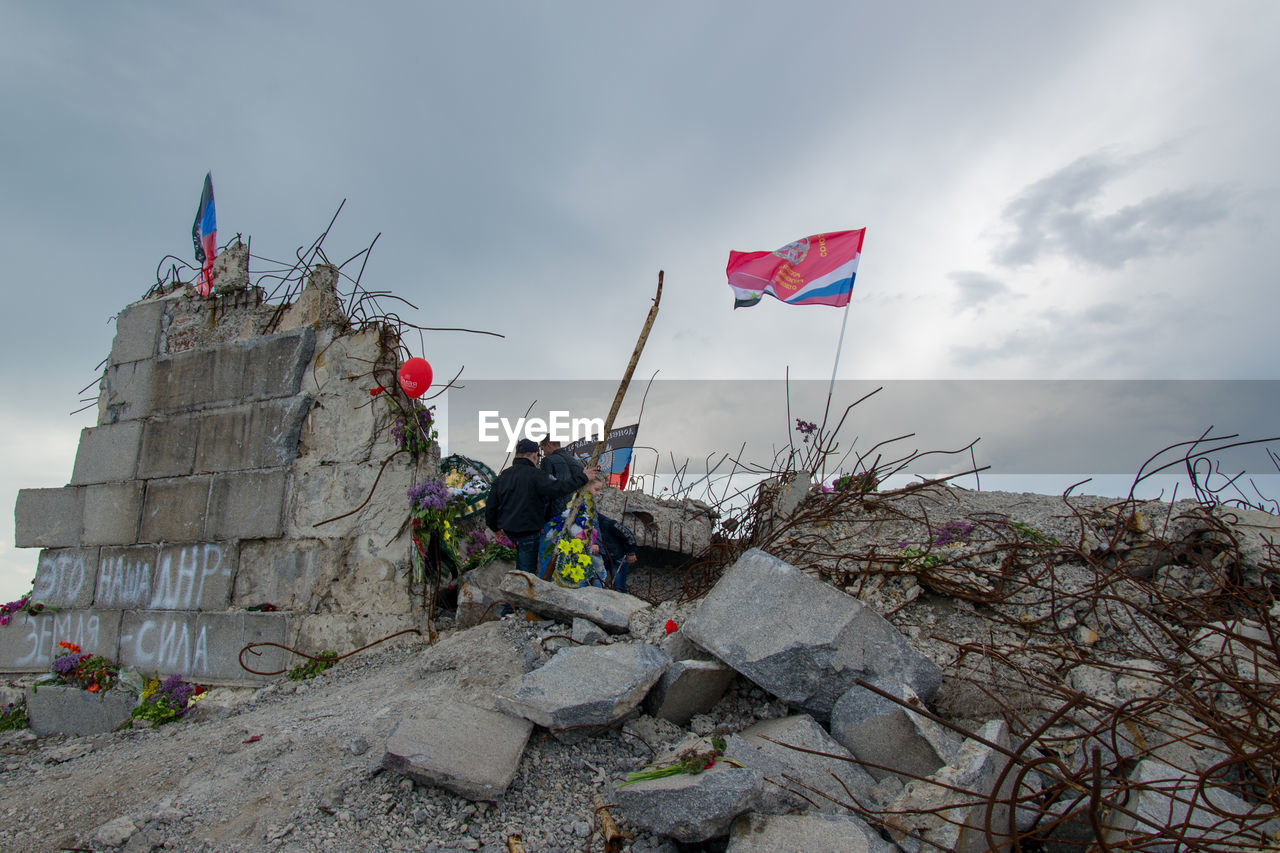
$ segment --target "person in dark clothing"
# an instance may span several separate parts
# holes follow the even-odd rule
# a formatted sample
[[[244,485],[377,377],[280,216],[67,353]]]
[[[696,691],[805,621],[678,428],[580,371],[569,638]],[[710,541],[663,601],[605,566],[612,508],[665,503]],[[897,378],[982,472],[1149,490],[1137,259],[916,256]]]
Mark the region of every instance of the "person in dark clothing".
[[[582,473],[584,469],[582,461],[549,437],[544,437],[539,445],[543,456],[541,463],[541,470],[557,480],[571,479],[576,475]]]
[[[611,587],[620,592],[627,592],[627,578],[629,569],[637,562],[636,548],[637,543],[632,531],[626,526],[603,514],[597,508],[596,517],[599,534],[598,539],[600,555],[607,570]],[[588,483],[588,490],[597,499],[603,489],[603,482],[598,475]]]
[[[517,443],[515,457],[511,466],[504,470],[495,481],[485,508],[486,527],[494,531],[501,531],[515,544],[517,553],[516,566],[518,570],[536,574],[538,543],[548,506],[553,501],[562,499],[588,481],[590,472],[583,470],[565,480],[554,479],[537,467],[538,447],[531,439],[522,439]]]

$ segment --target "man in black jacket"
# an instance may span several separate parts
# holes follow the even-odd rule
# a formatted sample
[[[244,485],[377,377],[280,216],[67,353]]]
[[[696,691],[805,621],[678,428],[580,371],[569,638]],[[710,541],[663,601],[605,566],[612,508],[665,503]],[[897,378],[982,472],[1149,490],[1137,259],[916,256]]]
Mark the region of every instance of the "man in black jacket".
[[[501,531],[515,544],[517,553],[516,568],[536,576],[538,545],[548,506],[554,500],[562,499],[586,483],[597,469],[581,470],[566,480],[554,479],[537,468],[538,447],[531,439],[520,439],[512,464],[499,475],[492,487],[485,511],[486,526],[492,531]]]
[[[540,443],[540,449],[543,455],[540,467],[542,471],[548,474],[557,480],[571,479],[576,475],[583,472],[583,462],[558,443],[547,436]]]

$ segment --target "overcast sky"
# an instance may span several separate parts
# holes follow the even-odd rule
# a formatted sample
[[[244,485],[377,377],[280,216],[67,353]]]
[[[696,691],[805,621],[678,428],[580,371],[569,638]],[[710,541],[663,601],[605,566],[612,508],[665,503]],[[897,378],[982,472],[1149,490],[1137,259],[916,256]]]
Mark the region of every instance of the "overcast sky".
[[[111,346],[114,313],[146,293],[165,254],[191,259],[190,228],[205,171],[213,171],[221,244],[241,232],[261,256],[292,259],[347,201],[325,248],[342,260],[378,239],[363,282],[415,302],[414,323],[492,329],[506,339],[432,333],[422,351],[440,374],[479,378],[616,378],[625,366],[661,269],[666,273],[662,308],[638,373],[678,378],[829,378],[843,311],[773,302],[735,311],[723,273],[729,250],[772,250],[806,234],[868,227],[838,375],[844,379],[1275,379],[1280,309],[1271,246],[1279,229],[1276,2],[826,3],[223,3],[212,6],[0,0],[0,252],[6,295],[0,488],[11,503],[20,488],[66,485],[81,427],[94,425],[95,410],[69,417]],[[26,591],[37,553],[12,549],[11,512],[0,527],[0,599]],[[1233,412],[1213,412],[1204,421],[1230,431]]]

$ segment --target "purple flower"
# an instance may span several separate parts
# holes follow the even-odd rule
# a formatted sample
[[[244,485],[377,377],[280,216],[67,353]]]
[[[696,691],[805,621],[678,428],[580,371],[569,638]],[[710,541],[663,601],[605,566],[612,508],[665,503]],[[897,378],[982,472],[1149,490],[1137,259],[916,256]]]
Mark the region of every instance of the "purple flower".
[[[184,682],[180,674],[172,674],[161,683],[160,689],[180,714],[186,710],[188,701],[194,691],[193,685]]]
[[[81,655],[75,654],[67,654],[54,659],[52,665],[53,671],[62,676],[66,676],[74,672],[79,663]]]
[[[970,535],[974,529],[974,525],[963,521],[951,521],[938,530],[934,538],[934,544],[940,546],[961,543],[967,543]]]
[[[449,493],[447,487],[442,480],[435,478],[429,478],[419,483],[415,484],[408,489],[407,496],[413,509],[420,511],[431,511],[444,509],[449,500]]]

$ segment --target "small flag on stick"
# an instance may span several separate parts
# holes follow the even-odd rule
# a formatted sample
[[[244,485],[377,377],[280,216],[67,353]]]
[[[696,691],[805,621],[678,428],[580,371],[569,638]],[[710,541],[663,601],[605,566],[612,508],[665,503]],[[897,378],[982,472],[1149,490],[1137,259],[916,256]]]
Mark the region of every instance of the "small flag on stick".
[[[216,242],[217,226],[211,173],[206,173],[199,205],[192,229],[195,259],[201,264],[201,274],[196,286],[201,296],[208,297],[212,292],[212,264],[217,251]]]
[[[848,231],[830,232],[803,238],[772,252],[743,252],[731,251],[726,271],[729,285],[734,292],[735,308],[755,306],[765,293],[789,304],[847,306],[850,300],[866,228]]]

